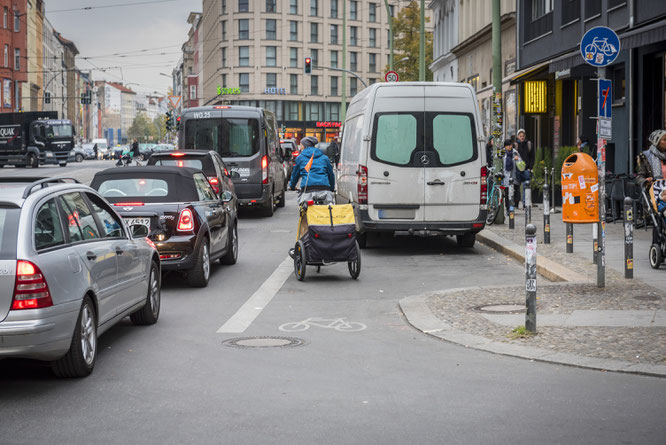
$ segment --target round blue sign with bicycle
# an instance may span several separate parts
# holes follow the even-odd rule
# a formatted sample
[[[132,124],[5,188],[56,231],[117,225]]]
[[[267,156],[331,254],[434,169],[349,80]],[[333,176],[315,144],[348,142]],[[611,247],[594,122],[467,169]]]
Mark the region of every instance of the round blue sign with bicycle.
[[[601,26],[593,28],[586,32],[581,41],[580,46],[580,51],[583,58],[588,64],[598,67],[603,67],[612,63],[617,57],[620,51],[620,40],[616,33],[611,28]]]

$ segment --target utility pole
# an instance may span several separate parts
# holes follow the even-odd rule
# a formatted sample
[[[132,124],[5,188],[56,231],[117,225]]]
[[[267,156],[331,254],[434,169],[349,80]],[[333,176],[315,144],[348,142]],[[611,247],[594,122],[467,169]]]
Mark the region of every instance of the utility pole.
[[[342,45],[343,45],[342,54],[342,69],[346,69],[347,41],[347,26],[346,7],[347,1],[345,0],[341,3],[343,3],[343,8],[342,12],[343,16]],[[340,118],[341,122],[344,122],[346,114],[346,107],[347,93],[346,89],[347,81],[347,75],[345,72],[342,76],[342,94],[341,103]]]
[[[391,10],[387,0],[384,1],[386,7],[389,27],[390,37],[389,43],[390,47],[389,68],[392,72],[394,69],[394,43],[393,22],[393,18],[391,14]]]
[[[502,146],[501,135],[502,137],[502,64],[501,41],[501,0],[493,0],[492,7],[492,39],[493,61],[493,107],[492,105],[493,116],[492,123],[493,127],[491,132],[494,137],[494,143],[497,153]],[[499,156],[496,156],[497,163],[499,163]]]
[[[419,61],[419,81],[425,81],[425,0],[421,0],[420,5],[420,38]]]

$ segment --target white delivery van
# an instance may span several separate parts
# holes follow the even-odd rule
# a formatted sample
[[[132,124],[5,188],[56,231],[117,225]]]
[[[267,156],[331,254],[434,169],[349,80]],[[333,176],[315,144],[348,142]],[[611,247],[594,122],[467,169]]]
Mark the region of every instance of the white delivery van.
[[[483,229],[485,223],[487,194],[484,139],[475,92],[470,85],[459,83],[406,82],[402,83],[375,83],[355,96],[349,106],[344,124],[336,199],[338,203],[351,203],[355,205],[360,245],[364,245],[368,232],[406,232],[412,234],[432,234],[455,235],[460,246],[470,247],[474,245],[476,233]]]

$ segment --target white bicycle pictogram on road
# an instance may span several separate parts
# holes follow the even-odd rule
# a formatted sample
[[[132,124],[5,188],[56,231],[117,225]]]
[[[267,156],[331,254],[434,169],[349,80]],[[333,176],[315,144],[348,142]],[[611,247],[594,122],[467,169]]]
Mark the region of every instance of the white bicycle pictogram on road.
[[[368,328],[365,324],[358,322],[348,322],[343,319],[345,318],[327,319],[315,317],[312,317],[299,322],[290,322],[279,326],[279,330],[287,332],[296,332],[308,330],[311,326],[315,326],[327,329],[334,329],[338,331],[348,332],[361,331]]]

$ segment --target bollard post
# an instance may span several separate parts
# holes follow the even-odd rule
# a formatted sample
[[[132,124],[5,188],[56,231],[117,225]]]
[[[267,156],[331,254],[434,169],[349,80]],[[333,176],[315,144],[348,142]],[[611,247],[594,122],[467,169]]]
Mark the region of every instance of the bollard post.
[[[556,212],[555,201],[555,183],[554,166],[551,170],[550,178],[551,184],[551,198],[552,208],[551,212],[554,213],[558,213]]]
[[[534,333],[536,332],[536,304],[537,282],[536,253],[537,245],[536,228],[533,224],[529,224],[526,228],[525,234],[526,244],[525,257],[526,301],[526,315],[525,326],[528,331]]]
[[[624,220],[625,232],[625,263],[624,261],[625,278],[629,279],[633,279],[633,234],[634,228],[633,205],[633,199],[630,197],[625,197],[624,202],[624,214],[625,216]]]
[[[595,224],[592,224],[593,248],[593,264],[597,264],[598,242],[598,226],[595,222]]]
[[[547,180],[544,184],[543,193],[543,202],[544,208],[543,212],[544,224],[544,244],[550,244],[550,213],[549,190],[549,186]]]
[[[573,247],[574,235],[573,224],[571,223],[566,223],[566,253],[573,253]]]
[[[508,193],[509,205],[509,229],[515,229],[515,220],[514,197],[514,188],[513,177],[509,177],[509,189]]]
[[[525,203],[524,201],[525,215],[525,226],[527,227],[528,224],[531,224],[531,213],[532,207],[531,188],[530,181],[526,181],[524,185]]]

